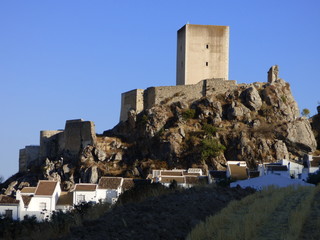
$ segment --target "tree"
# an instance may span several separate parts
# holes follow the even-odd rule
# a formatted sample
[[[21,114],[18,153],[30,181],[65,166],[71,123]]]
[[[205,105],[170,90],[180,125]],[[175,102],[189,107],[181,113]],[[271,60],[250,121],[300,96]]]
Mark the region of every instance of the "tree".
[[[3,176],[0,175],[0,185],[2,183],[4,179]]]
[[[309,109],[305,108],[304,108],[301,113],[303,116],[308,117],[309,117],[310,111]]]

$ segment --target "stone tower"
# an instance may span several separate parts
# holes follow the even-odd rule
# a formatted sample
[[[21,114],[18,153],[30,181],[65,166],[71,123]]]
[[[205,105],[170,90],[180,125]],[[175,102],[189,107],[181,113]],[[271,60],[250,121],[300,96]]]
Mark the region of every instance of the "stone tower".
[[[218,78],[228,80],[229,50],[229,26],[201,25],[185,24],[177,33],[177,63],[176,70],[177,74],[176,79],[176,85],[182,85],[195,84],[205,79]]]

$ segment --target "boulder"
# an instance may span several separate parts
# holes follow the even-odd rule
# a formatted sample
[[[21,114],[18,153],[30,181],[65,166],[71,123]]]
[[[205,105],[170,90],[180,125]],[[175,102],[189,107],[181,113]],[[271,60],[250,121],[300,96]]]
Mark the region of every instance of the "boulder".
[[[262,105],[262,100],[256,88],[255,87],[251,87],[247,89],[243,92],[244,98],[244,105],[250,109],[256,111],[260,110],[260,109]]]

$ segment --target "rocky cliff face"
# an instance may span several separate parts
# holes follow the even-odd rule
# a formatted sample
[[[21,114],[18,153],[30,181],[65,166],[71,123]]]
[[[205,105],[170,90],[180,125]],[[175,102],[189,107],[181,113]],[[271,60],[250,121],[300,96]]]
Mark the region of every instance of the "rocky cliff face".
[[[166,168],[178,168],[201,167],[205,172],[209,169],[225,169],[227,160],[245,160],[252,169],[257,163],[270,162],[280,159],[298,159],[307,153],[315,151],[317,144],[308,119],[299,117],[299,109],[291,93],[289,84],[280,78],[266,83],[238,84],[237,87],[222,94],[213,94],[192,102],[178,101],[155,106],[138,114],[132,110],[128,113],[128,120],[120,123],[111,130],[106,131],[101,135],[97,135],[95,144],[86,146],[77,157],[72,158],[62,155],[52,159],[48,158],[40,169],[37,178],[60,179],[64,185],[65,189],[70,189],[77,181],[96,183],[101,175],[115,175],[129,177],[146,177],[153,169]],[[28,185],[28,180],[24,174],[16,183],[16,187],[22,184]]]

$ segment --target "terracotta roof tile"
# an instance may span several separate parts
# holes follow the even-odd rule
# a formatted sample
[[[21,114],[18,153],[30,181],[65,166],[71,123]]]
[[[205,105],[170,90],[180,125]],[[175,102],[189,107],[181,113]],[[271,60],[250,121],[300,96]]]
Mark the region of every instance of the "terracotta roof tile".
[[[170,183],[175,180],[178,183],[185,183],[185,177],[183,176],[162,176],[160,182],[163,183]]]
[[[97,186],[96,184],[76,184],[74,192],[75,191],[95,191]]]
[[[319,167],[320,163],[320,156],[314,156],[312,157],[312,161],[310,161],[311,168],[312,167]]]
[[[19,200],[16,200],[15,198],[5,195],[0,195],[0,205],[12,205],[10,204],[14,205],[19,204]]]
[[[200,183],[200,179],[196,176],[186,176],[185,179],[186,179],[186,183],[189,184],[199,184]]]
[[[57,202],[57,205],[68,205],[72,206],[73,204],[73,193],[71,192],[61,192],[61,194]]]
[[[40,180],[38,183],[38,185],[35,192],[35,195],[47,196],[51,196],[53,194],[56,187],[58,183],[57,181],[44,180]]]
[[[120,187],[122,179],[121,177],[101,177],[99,181],[98,188],[99,189],[118,189],[116,188]]]
[[[29,204],[33,196],[29,196],[23,195],[21,197],[26,208],[27,207],[28,207]]]
[[[165,171],[161,171],[160,175],[163,176],[183,176],[183,171],[175,171],[167,170]]]
[[[240,180],[247,179],[248,177],[247,168],[244,166],[239,166],[236,164],[229,164],[228,166],[230,170],[231,179],[232,178]]]
[[[134,188],[134,182],[132,178],[125,178],[123,179],[122,188],[125,192],[126,191],[132,188],[133,186]]]
[[[36,189],[36,187],[23,187],[25,188],[21,189],[21,193],[29,193],[30,194],[35,193]]]
[[[200,176],[200,173],[195,172],[193,173],[184,172],[183,175],[188,176]]]

